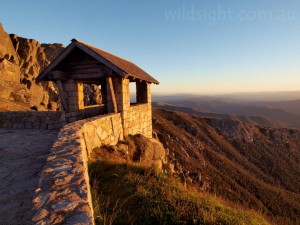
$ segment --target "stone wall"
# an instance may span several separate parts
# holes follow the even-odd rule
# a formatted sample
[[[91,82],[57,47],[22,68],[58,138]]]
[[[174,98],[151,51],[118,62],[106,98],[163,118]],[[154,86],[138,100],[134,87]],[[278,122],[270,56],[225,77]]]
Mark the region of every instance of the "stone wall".
[[[87,166],[88,157],[85,148],[84,139],[82,136],[81,129],[84,124],[84,121],[79,121],[66,125],[59,133],[57,139],[54,143],[40,176],[38,187],[35,191],[34,201],[33,199],[35,213],[32,219],[33,224],[94,224],[92,203],[91,199]]]
[[[127,119],[124,123],[124,129],[128,130],[128,134],[133,134],[131,135],[138,134],[142,134],[148,138],[152,138],[152,113],[151,104],[145,103],[147,104],[141,104],[131,105],[127,113]]]
[[[93,211],[90,190],[87,164],[90,152],[95,148],[103,144],[110,145],[116,144],[119,140],[123,140],[123,133],[122,122],[120,113],[115,114],[108,114],[74,122],[63,127],[59,133],[57,139],[53,145],[44,167],[41,173],[38,187],[35,192],[34,203],[34,207],[35,213],[32,219],[33,224],[94,224]]]
[[[84,120],[86,121],[83,127],[82,126],[82,131],[84,135],[84,140],[85,142],[88,155],[90,154],[93,149],[102,145],[113,145],[117,144],[119,140],[123,140],[124,136],[123,135],[123,129],[121,117],[120,113],[116,113],[118,114],[110,114],[99,116],[90,119]]]
[[[123,111],[122,115],[123,123],[124,135],[135,134],[142,134],[148,138],[152,138],[152,110],[151,99],[150,84],[143,82],[136,82],[137,92],[137,104],[131,105],[130,100],[129,80],[125,79],[123,82],[123,87],[122,91],[123,95]]]
[[[0,128],[13,129],[40,129],[57,130],[59,129],[68,123],[71,123],[83,119],[105,114],[106,112],[106,105],[96,105],[94,106],[90,106],[80,110],[74,112],[70,112],[66,113],[67,112],[53,111],[4,111],[0,112]]]
[[[149,138],[152,138],[152,110],[151,101],[150,84],[143,82],[136,82],[137,86],[137,96],[138,104],[132,105],[130,103],[130,96],[129,83],[130,83],[129,79],[124,79],[117,77],[113,77],[113,85],[114,85],[117,104],[118,111],[121,112],[123,128],[124,135],[135,134],[142,134]]]
[[[61,112],[45,111],[46,112],[28,111],[17,111],[13,112],[0,112],[0,128],[19,129],[47,129],[52,130],[59,129],[62,127]]]
[[[70,123],[79,120],[100,115],[103,115],[107,113],[107,109],[106,105],[92,105],[94,106],[89,106],[85,107],[82,109],[76,110],[72,112],[63,112],[62,115],[62,122]]]

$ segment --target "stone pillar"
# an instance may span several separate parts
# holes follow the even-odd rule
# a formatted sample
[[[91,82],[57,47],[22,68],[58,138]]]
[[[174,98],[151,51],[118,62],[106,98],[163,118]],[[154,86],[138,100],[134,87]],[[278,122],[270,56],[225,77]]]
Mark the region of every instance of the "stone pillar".
[[[130,123],[129,119],[130,101],[130,96],[129,83],[129,79],[126,79],[122,78],[120,94],[118,99],[121,100],[120,105],[121,116],[122,118],[123,132],[124,136],[129,134],[129,128],[131,124]]]
[[[151,88],[150,90],[151,84],[149,83],[147,83],[147,98],[148,110],[147,114],[148,122],[149,125],[147,133],[147,137],[152,138],[153,134],[152,136],[152,106],[151,101],[152,103],[151,96]]]
[[[79,112],[80,109],[84,109],[84,99],[83,84],[84,83],[75,81],[72,79],[70,79],[65,82],[64,83],[64,90],[66,97],[66,102],[68,109],[68,110],[65,115],[65,120],[68,122],[73,122],[77,120],[78,120]]]

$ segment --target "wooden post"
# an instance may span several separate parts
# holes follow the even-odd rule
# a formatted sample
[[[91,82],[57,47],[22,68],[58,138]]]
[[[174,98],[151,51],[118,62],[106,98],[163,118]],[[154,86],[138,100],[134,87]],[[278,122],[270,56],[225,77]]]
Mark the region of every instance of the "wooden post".
[[[107,77],[107,82],[110,92],[112,100],[113,105],[114,113],[117,113],[118,111],[117,106],[116,99],[113,86],[112,79],[111,77]]]
[[[59,91],[59,93],[61,101],[63,108],[64,111],[67,111],[68,109],[66,101],[66,96],[64,92],[62,82],[59,80],[56,81]]]

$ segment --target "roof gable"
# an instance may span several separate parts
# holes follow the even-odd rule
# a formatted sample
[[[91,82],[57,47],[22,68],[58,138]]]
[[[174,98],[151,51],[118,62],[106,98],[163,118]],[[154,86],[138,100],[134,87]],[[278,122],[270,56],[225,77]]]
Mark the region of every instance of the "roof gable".
[[[72,38],[72,43],[65,48],[41,74],[37,77],[36,81],[39,82],[46,79],[48,73],[51,71],[64,59],[77,47],[95,59],[109,68],[122,77],[131,77],[134,79],[139,79],[139,80],[157,84],[160,83],[146,72],[133,63],[129,61],[100,49]]]

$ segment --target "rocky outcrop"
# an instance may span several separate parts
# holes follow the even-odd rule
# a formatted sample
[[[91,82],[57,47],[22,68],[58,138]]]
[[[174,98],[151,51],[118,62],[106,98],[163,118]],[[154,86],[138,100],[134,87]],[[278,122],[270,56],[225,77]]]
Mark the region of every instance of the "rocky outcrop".
[[[0,24],[0,78],[1,80],[15,82],[19,82],[20,78],[19,62],[19,58],[16,52],[9,36],[4,30],[1,23]]]
[[[98,85],[92,84],[84,84],[84,105],[87,106],[93,105],[100,104],[102,103],[102,99],[101,90]]]
[[[163,165],[167,164],[166,163],[166,159],[165,150],[163,146],[158,140],[154,139],[150,139],[140,134],[136,134],[138,135],[131,136],[131,140],[134,142],[134,146],[132,150],[131,148],[132,153],[132,157],[134,162],[140,162],[142,165],[151,167],[152,166],[159,170],[162,170]]]
[[[34,80],[38,75],[54,58],[63,48],[63,44],[41,44],[37,41],[33,39],[29,39],[20,37],[14,34],[11,34],[10,37],[13,44],[14,48],[18,55],[20,59],[19,65],[22,73],[21,80],[25,78],[29,78],[30,80]]]
[[[57,110],[58,93],[56,88],[51,82],[47,82],[40,84],[36,84],[35,80],[39,73],[44,69],[63,48],[63,45],[59,44],[41,44],[35,40],[19,37],[15,34],[11,34],[10,37],[12,41],[14,47],[20,59],[19,65],[21,74],[20,77],[20,82],[26,86],[28,90],[29,94],[28,103],[29,101],[30,106],[34,107],[39,110],[43,110],[48,109]]]
[[[35,84],[35,80],[38,75],[54,58],[60,51],[64,48],[62,44],[41,44],[36,40],[19,37],[14,34],[8,35],[0,24],[0,98],[7,103],[5,108],[0,107],[0,110],[8,110],[15,107],[9,107],[9,101],[13,104],[17,103],[26,105],[28,110],[31,108],[37,110],[57,110],[58,104],[58,93],[56,88],[51,82],[47,82],[39,84]]]
[[[207,118],[206,118],[205,117],[206,122],[212,126],[219,132],[223,132],[235,139],[241,139],[247,142],[253,142],[253,139],[255,131],[254,127],[250,125],[247,125],[238,120],[228,119]]]

